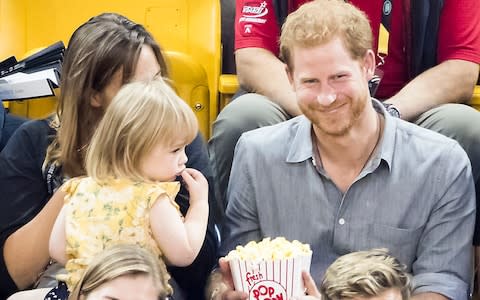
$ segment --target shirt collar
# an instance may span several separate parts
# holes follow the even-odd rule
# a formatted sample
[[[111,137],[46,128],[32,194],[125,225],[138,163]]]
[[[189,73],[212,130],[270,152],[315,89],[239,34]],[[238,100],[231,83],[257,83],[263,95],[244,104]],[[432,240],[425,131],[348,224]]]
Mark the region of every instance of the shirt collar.
[[[395,134],[397,126],[398,119],[390,115],[386,110],[382,103],[376,99],[372,98],[372,102],[374,109],[384,117],[383,132],[377,148],[374,155],[371,160],[371,164],[376,166],[380,163],[380,159],[386,162],[390,170],[392,165],[393,155],[394,150],[395,146]]]
[[[398,120],[388,114],[383,105],[376,99],[372,98],[372,102],[374,109],[384,117],[384,126],[381,138],[374,154],[367,165],[365,169],[376,168],[382,159],[388,164],[390,170],[393,157],[395,138],[395,133]],[[308,160],[309,159],[314,158],[313,152],[312,135],[312,125],[309,119],[302,115],[297,117],[297,131],[290,145],[286,159],[286,163],[296,163]]]
[[[311,135],[312,125],[309,119],[308,119],[303,115],[294,118],[298,120],[297,125],[297,130],[295,135],[292,141],[291,141],[286,160],[287,163],[296,163],[304,161],[309,159],[313,157],[312,146],[312,139]]]

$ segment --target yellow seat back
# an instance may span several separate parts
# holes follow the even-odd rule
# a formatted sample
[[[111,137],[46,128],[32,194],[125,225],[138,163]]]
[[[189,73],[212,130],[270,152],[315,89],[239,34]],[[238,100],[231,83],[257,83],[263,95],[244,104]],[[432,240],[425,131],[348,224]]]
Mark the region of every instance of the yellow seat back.
[[[207,75],[204,68],[190,56],[182,52],[170,51],[165,51],[165,53],[168,58],[172,81],[173,81],[175,90],[190,106],[196,114],[199,121],[199,130],[207,137],[209,137],[210,123],[206,120],[209,120],[209,110],[208,106],[209,100],[209,88]]]
[[[470,103],[471,106],[480,111],[480,85],[476,85],[474,89],[473,95],[471,100]]]
[[[210,124],[216,117],[218,110],[218,86],[221,64],[220,0],[139,0],[135,1],[125,0],[95,0],[69,1],[67,6],[64,0],[0,0],[0,29],[1,45],[11,45],[0,49],[0,60],[11,55],[21,56],[30,49],[47,46],[61,39],[67,46],[68,40],[75,29],[91,17],[104,12],[116,12],[124,15],[136,22],[143,24],[152,34],[172,59],[169,63],[171,67],[175,85],[180,95],[192,106],[199,120],[201,130],[206,137],[210,137]],[[206,84],[207,91],[197,88]],[[30,101],[29,105],[40,102]]]

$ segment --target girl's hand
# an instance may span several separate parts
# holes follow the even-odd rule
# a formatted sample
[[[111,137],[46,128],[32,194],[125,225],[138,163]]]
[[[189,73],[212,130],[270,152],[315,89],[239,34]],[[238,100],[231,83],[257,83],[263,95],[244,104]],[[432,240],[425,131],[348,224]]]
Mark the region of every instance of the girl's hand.
[[[206,179],[200,171],[190,168],[186,168],[181,174],[182,177],[185,183],[190,195],[190,203],[194,203],[198,201],[204,201],[208,202],[208,183]]]

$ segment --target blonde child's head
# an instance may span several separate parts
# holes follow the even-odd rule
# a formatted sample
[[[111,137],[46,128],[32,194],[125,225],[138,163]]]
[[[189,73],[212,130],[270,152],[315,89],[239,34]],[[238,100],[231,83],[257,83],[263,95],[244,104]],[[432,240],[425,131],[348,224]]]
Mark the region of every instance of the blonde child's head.
[[[381,297],[387,293],[395,292],[402,300],[410,300],[410,277],[405,268],[396,258],[388,254],[387,249],[374,249],[367,251],[360,251],[347,254],[338,258],[327,269],[320,287],[320,292],[323,300],[335,300],[348,299]]]
[[[112,281],[121,277],[125,277],[136,278],[140,277],[153,285],[155,292],[159,292],[155,299],[163,298],[172,293],[172,288],[168,282],[170,276],[162,259],[156,257],[151,253],[137,245],[119,244],[106,249],[98,255],[91,261],[69,297],[70,300],[75,300],[88,299],[88,295],[112,282]]]
[[[92,139],[86,157],[86,170],[88,175],[98,181],[105,181],[112,178],[128,178],[135,181],[142,181],[147,180],[141,170],[141,161],[159,143],[167,147],[189,144],[197,134],[198,128],[198,122],[192,110],[173,90],[161,77],[147,82],[133,82],[122,87],[109,106]]]

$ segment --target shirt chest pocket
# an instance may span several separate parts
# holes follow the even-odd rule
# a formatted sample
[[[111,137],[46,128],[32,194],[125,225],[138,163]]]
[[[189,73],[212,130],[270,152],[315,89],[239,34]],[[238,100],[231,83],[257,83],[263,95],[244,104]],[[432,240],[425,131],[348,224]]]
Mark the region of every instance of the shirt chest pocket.
[[[350,231],[351,232],[350,239],[352,242],[352,246],[357,250],[365,250],[375,248],[388,248],[390,253],[399,259],[402,263],[406,265],[409,271],[416,257],[416,251],[424,226],[416,228],[400,228],[382,224],[377,224],[373,223],[357,227]]]

